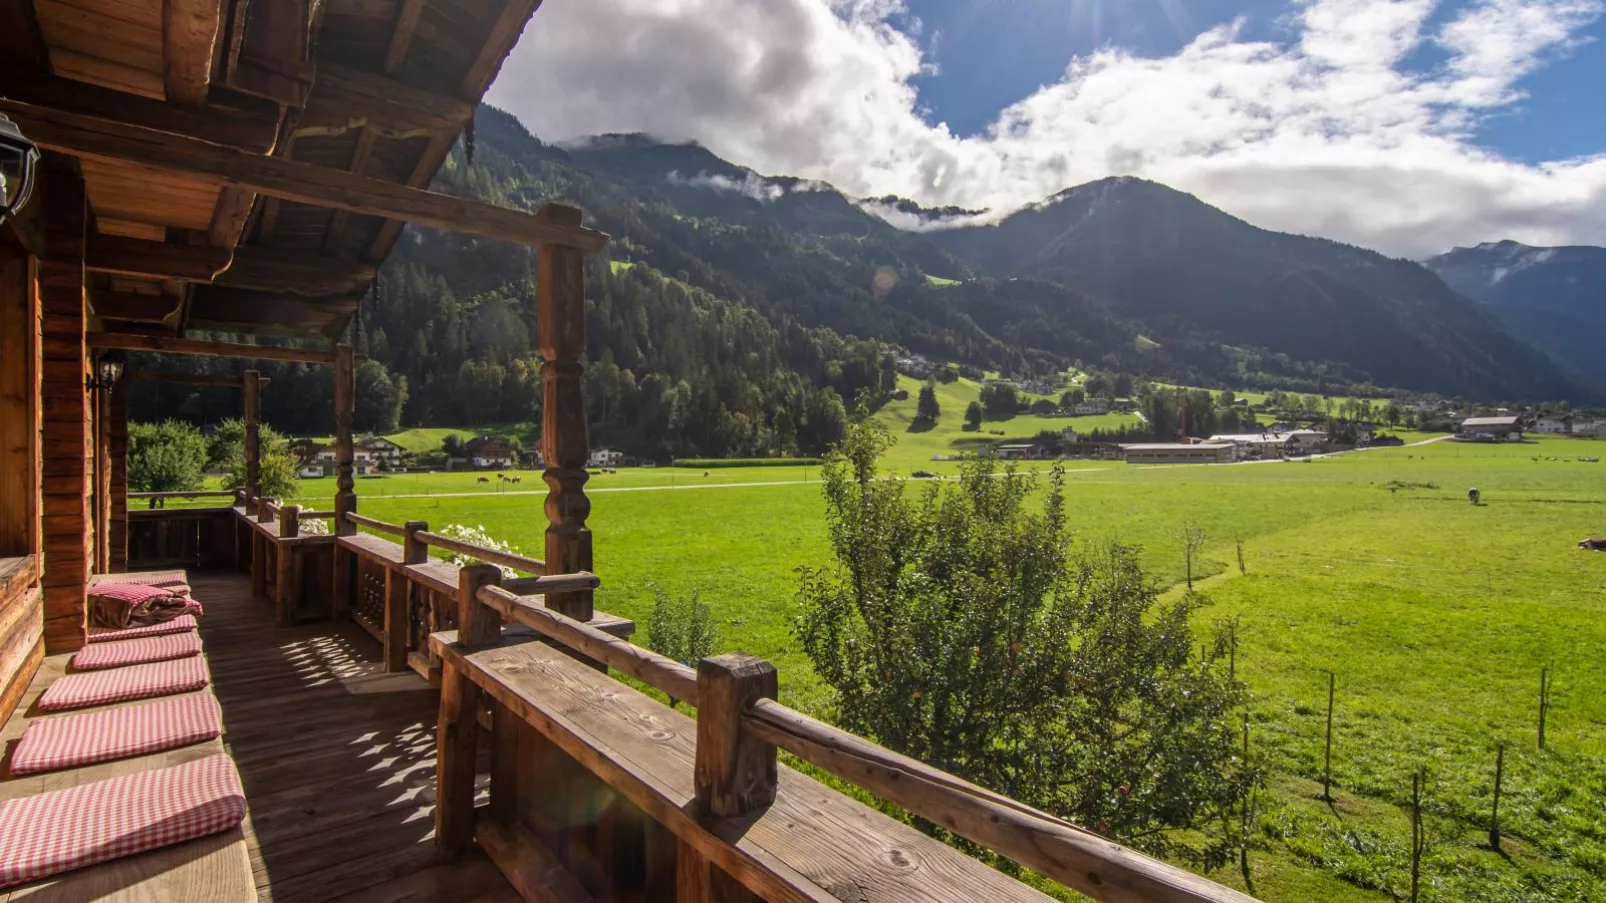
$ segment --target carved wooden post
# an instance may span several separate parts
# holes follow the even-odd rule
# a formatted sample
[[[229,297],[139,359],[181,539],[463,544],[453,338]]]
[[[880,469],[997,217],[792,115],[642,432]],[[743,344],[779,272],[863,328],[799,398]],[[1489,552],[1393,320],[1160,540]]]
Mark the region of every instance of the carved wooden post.
[[[416,534],[429,531],[428,523],[423,521],[409,521],[404,524],[405,533],[403,553],[404,564],[423,564],[428,562],[428,544],[419,538]]]
[[[260,441],[260,399],[262,382],[258,370],[246,370],[242,378],[244,434],[243,451],[245,470],[245,491],[248,498],[255,498],[261,494]]]
[[[437,791],[435,821],[438,848],[444,853],[454,855],[462,852],[472,843],[474,831],[474,786],[478,737],[479,688],[459,668],[449,663],[444,668],[438,720],[437,751]],[[493,643],[500,637],[500,622],[496,612],[479,602],[476,595],[481,586],[498,584],[502,572],[495,565],[466,565],[459,570],[458,600],[458,644],[469,647]]]
[[[592,570],[592,536],[586,525],[590,505],[584,491],[589,450],[581,379],[586,342],[584,274],[584,252],[576,248],[549,244],[540,246],[538,260],[538,349],[543,361],[543,414],[542,447],[545,464],[543,478],[550,490],[544,507],[549,524],[545,536],[545,558],[549,574]],[[547,606],[579,621],[589,621],[593,615],[592,591],[548,594]],[[580,225],[580,209],[549,203],[538,214],[541,218],[567,225]]]
[[[337,484],[334,506],[337,535],[355,535],[357,527],[348,521],[347,515],[357,510],[357,500],[354,488],[354,450],[352,434],[352,421],[354,410],[354,362],[353,351],[350,345],[342,343],[335,346],[334,363],[334,396],[335,426],[334,449]]]
[[[272,544],[276,551],[276,578],[275,597],[277,622],[279,626],[291,626],[298,598],[296,574],[296,554],[294,545],[281,542]],[[279,512],[279,535],[282,540],[299,536],[300,505],[283,505]]]
[[[248,525],[251,541],[251,559],[250,566],[253,599],[265,598],[267,591],[267,540],[255,526]],[[267,521],[267,499],[256,497],[251,501],[255,508],[254,517],[258,523]]]

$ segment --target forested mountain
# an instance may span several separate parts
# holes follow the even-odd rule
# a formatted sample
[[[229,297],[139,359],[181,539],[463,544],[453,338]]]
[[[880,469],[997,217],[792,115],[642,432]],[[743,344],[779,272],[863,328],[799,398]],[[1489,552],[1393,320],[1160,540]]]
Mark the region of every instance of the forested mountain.
[[[928,216],[961,221],[974,211],[925,209],[896,198],[854,200],[821,183],[758,175],[692,144],[669,145],[634,135],[602,136],[568,148],[542,143],[505,112],[482,106],[473,130],[440,171],[434,189],[532,211],[553,199],[578,204],[614,241],[588,264],[589,340],[586,392],[594,441],[643,455],[757,455],[820,451],[840,434],[847,406],[866,388],[885,384],[889,351],[897,348],[1013,376],[1048,375],[1070,366],[1199,386],[1252,386],[1315,393],[1399,386],[1494,400],[1567,397],[1582,401],[1590,394],[1421,266],[1334,243],[1262,231],[1164,186],[1125,178],[1080,186],[994,225],[932,232],[897,229],[876,211],[906,225]],[[534,354],[535,250],[478,238],[411,227],[386,264],[352,331],[367,360],[358,371],[358,429],[386,430],[398,425],[463,426],[539,418],[539,362]],[[264,399],[265,415],[287,433],[322,433],[329,428],[327,373],[288,365],[263,368],[276,383]],[[236,404],[221,391],[165,387],[136,401],[137,420],[177,413],[203,421]]]
[[[1419,264],[1332,241],[1262,230],[1164,185],[1124,176],[1077,186],[991,225],[932,232],[932,240],[981,272],[1048,279],[1106,301],[1117,314],[1148,324],[1161,334],[1203,329],[1233,344],[1269,347],[1299,360],[1334,360],[1370,374],[1376,383],[1486,398],[1575,397],[1582,388],[1534,349],[1508,334],[1503,326]]]
[[[1606,248],[1585,246],[1533,247],[1509,240],[1456,249],[1423,262],[1455,290],[1482,303],[1514,333],[1597,382],[1606,383]]]

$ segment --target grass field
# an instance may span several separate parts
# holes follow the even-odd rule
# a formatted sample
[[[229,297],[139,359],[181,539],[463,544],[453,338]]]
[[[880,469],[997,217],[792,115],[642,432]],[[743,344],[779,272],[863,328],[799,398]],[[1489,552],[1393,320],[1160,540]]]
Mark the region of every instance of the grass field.
[[[1181,581],[1183,524],[1196,524],[1207,532],[1202,589],[1215,601],[1197,624],[1207,634],[1217,618],[1240,619],[1238,671],[1254,690],[1250,747],[1268,763],[1273,778],[1258,804],[1258,835],[1250,855],[1255,894],[1273,901],[1403,899],[1408,889],[1410,775],[1427,769],[1428,838],[1422,900],[1606,900],[1606,594],[1606,556],[1576,550],[1579,537],[1606,534],[1606,469],[1575,459],[1600,453],[1602,444],[1547,438],[1511,446],[1435,444],[1354,453],[1312,461],[1225,466],[1137,466],[1100,462],[1068,463],[1068,513],[1086,543],[1112,536],[1143,546],[1143,562],[1163,584]],[[720,624],[718,648],[764,654],[778,665],[785,701],[827,715],[828,698],[789,634],[798,566],[828,563],[816,467],[691,470],[656,468],[593,476],[590,485],[599,607],[644,621],[656,591],[701,595]],[[521,549],[540,555],[544,525],[538,476],[527,471],[519,488],[477,484],[473,474],[408,475],[359,480],[360,510],[383,519],[481,525]],[[955,464],[929,462],[930,454],[956,450],[970,434],[957,429],[970,384],[939,386],[943,415],[936,430],[909,434],[914,402],[889,404],[881,413],[900,441],[889,456],[895,469],[951,473]],[[1502,810],[1503,852],[1488,848],[1487,820],[1496,742],[1507,743]],[[1336,674],[1332,805],[1320,800],[1328,670]],[[1545,751],[1535,749],[1536,698],[1541,666],[1556,674]],[[308,504],[327,505],[333,481],[304,481]],[[1011,435],[1035,433],[1038,417],[1006,422]],[[1244,887],[1233,867],[1211,877]],[[1466,502],[1469,486],[1481,489],[1484,505]],[[1237,540],[1242,538],[1246,574],[1237,569]]]

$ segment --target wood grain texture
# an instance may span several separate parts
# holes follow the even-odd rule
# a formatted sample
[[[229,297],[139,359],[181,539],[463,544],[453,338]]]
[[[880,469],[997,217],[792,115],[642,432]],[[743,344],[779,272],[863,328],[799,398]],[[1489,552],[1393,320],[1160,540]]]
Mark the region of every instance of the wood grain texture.
[[[0,423],[6,426],[0,433],[0,556],[34,552],[39,544],[40,485],[37,458],[39,447],[39,412],[38,383],[40,375],[40,318],[34,294],[34,261],[20,246],[0,241]]]
[[[253,154],[179,135],[0,98],[0,111],[10,116],[39,146],[81,157],[118,162],[212,178],[228,186],[314,206],[339,209],[529,245],[554,244],[594,251],[606,244],[608,235],[576,224],[555,223],[530,214],[292,160]]]
[[[766,900],[799,901],[859,900],[1044,901],[1048,898],[973,859],[789,769],[780,767],[775,803],[741,819],[699,818],[693,814],[696,725],[691,719],[571,659],[560,651],[539,643],[464,653],[452,644],[451,634],[439,634],[448,667],[461,666],[472,680],[564,752],[737,881]]]
[[[465,673],[463,667],[447,664],[443,671],[440,706],[437,723],[437,781],[435,819],[436,845],[444,855],[461,855],[473,841],[475,817],[474,808],[474,780],[479,728],[477,718],[480,696],[480,689]]]
[[[778,674],[772,664],[758,657],[740,654],[727,654],[703,659],[698,666],[697,738],[695,768],[696,803],[699,811],[719,817],[737,817],[772,804],[776,793],[777,763],[775,746],[759,739],[743,728],[742,715],[749,705],[760,699],[774,699],[778,692]]]
[[[167,101],[188,106],[200,106],[206,102],[210,85],[215,42],[218,38],[221,15],[221,0],[163,0],[164,85]]]
[[[91,348],[113,348],[188,355],[325,364],[331,363],[333,356],[331,351],[281,346],[251,345],[135,334],[94,332],[84,336],[84,342]]]

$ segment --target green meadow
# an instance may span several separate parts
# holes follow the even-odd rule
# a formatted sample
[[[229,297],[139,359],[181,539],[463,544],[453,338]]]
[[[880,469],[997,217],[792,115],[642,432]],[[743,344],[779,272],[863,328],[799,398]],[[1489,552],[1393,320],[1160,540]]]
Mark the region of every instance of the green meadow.
[[[1065,462],[1069,514],[1085,544],[1112,538],[1138,545],[1154,578],[1181,591],[1184,526],[1199,526],[1209,538],[1194,578],[1213,602],[1195,625],[1202,639],[1213,636],[1218,621],[1238,619],[1236,669],[1256,695],[1248,715],[1251,752],[1269,768],[1268,788],[1257,799],[1250,873],[1253,892],[1267,900],[1383,900],[1408,898],[1411,774],[1424,768],[1427,835],[1422,900],[1606,900],[1606,643],[1606,556],[1576,549],[1579,538],[1606,533],[1606,468],[1577,458],[1599,455],[1606,443],[1549,438],[1505,446],[1437,442],[1295,462],[1234,465],[1134,466],[1111,462]],[[816,467],[701,469],[655,468],[596,475],[590,481],[599,607],[644,621],[657,592],[700,596],[716,615],[720,649],[751,651],[777,662],[785,702],[827,716],[829,699],[790,635],[798,567],[829,564]],[[360,511],[386,520],[479,525],[522,550],[540,555],[544,525],[539,474],[525,471],[518,486],[479,484],[471,474],[399,475],[359,480]],[[910,433],[913,399],[879,412],[901,440],[889,455],[890,470],[952,473],[956,465],[928,458],[965,447],[958,429]],[[1506,744],[1500,851],[1490,849],[1487,833],[1497,743]],[[1331,803],[1321,800],[1328,672],[1336,682]],[[1544,751],[1535,744],[1540,668],[1555,674]],[[333,481],[304,481],[304,505],[327,506]],[[1217,881],[1247,886],[1235,863],[1211,874]],[[940,422],[960,421],[946,400]],[[1465,492],[1475,485],[1484,503],[1472,506]]]

